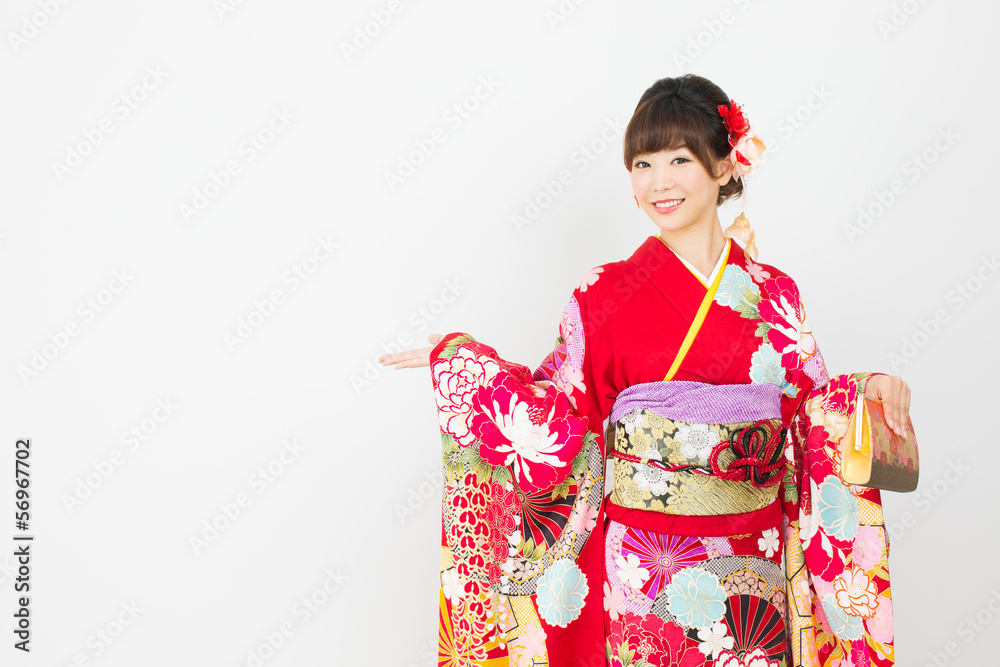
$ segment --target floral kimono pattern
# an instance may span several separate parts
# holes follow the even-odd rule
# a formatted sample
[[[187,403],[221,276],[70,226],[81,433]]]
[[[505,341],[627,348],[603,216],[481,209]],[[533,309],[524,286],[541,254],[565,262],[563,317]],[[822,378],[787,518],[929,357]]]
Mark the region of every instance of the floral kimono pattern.
[[[444,483],[442,506],[439,665],[612,665],[620,667],[719,665],[726,667],[889,665],[894,664],[887,540],[878,490],[845,485],[840,481],[838,444],[871,372],[829,377],[793,280],[773,266],[750,261],[730,239],[710,284],[685,266],[659,237],[649,237],[627,260],[597,266],[586,274],[564,308],[554,348],[535,370],[503,359],[493,348],[460,331],[446,335],[431,352],[431,374],[441,430]],[[770,487],[701,475],[711,453],[755,423],[776,435],[783,425],[783,460]],[[613,450],[630,447],[642,463],[612,458]],[[655,412],[663,396],[669,397],[668,416]],[[693,469],[667,472],[666,464]]]

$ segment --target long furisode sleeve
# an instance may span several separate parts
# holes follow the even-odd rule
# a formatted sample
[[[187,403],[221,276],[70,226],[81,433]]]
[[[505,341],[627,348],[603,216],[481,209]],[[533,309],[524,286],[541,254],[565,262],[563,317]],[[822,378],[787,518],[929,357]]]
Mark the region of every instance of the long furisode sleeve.
[[[431,372],[441,431],[444,475],[439,643],[439,659],[455,665],[488,664],[532,665],[540,662],[559,667],[597,658],[603,666],[604,641],[600,550],[603,538],[601,521],[604,467],[602,426],[604,417],[597,396],[580,306],[581,291],[578,287],[563,310],[555,347],[535,370],[501,358],[493,348],[460,331],[446,335],[431,351]]]
[[[797,285],[786,275],[775,280],[768,304],[760,304],[761,317],[769,324],[768,339],[781,356],[787,382],[783,403],[798,406],[786,440],[786,458],[790,461],[780,495],[784,512],[786,590],[789,610],[788,627],[793,666],[816,667],[827,664],[889,666],[894,664],[892,613],[888,563],[889,548],[879,490],[845,484],[840,477],[840,445],[858,400],[862,398],[869,378],[880,373],[843,374],[830,378],[806,318]]]

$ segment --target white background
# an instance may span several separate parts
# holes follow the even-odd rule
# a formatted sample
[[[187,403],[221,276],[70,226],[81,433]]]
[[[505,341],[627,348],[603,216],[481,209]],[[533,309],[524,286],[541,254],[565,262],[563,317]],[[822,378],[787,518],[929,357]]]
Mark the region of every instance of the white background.
[[[998,304],[996,208],[997,4],[982,2],[596,2],[505,2],[400,2],[321,2],[245,0],[228,11],[212,1],[59,3],[11,0],[1,10],[0,275],[1,349],[0,601],[3,665],[243,665],[283,623],[294,631],[263,665],[429,665],[436,643],[439,542],[439,438],[428,370],[381,370],[370,363],[400,337],[422,348],[429,333],[469,332],[507,358],[534,368],[554,345],[561,309],[588,268],[625,258],[657,229],[635,206],[619,142],[600,138],[606,122],[627,121],[641,93],[657,79],[693,71],[713,80],[738,102],[768,146],[766,163],[749,177],[750,214],[762,260],[795,277],[831,374],[876,371],[899,375],[909,384],[922,464],[919,492],[884,495],[887,520],[896,533],[890,557],[898,665],[995,665],[1000,579],[994,566],[997,524],[995,417]],[[13,443],[24,436],[32,442],[32,653],[13,650]],[[210,541],[204,527],[242,494],[251,501]],[[555,198],[539,197],[562,169],[572,180]],[[530,200],[545,204],[529,226],[514,228]],[[391,187],[386,176],[411,159],[421,164]],[[240,169],[219,189],[211,179],[231,161]],[[252,314],[277,289],[282,297],[267,317]],[[116,631],[119,616],[131,623],[108,645],[95,633]],[[264,485],[252,475],[269,464],[281,473]],[[874,213],[868,225],[849,237],[862,208]],[[313,270],[299,285],[285,278],[297,266]],[[297,605],[310,596],[324,602],[306,616]],[[276,109],[293,118],[268,134]],[[270,141],[250,159],[248,136]],[[233,346],[240,320],[257,323]],[[273,464],[292,439],[301,451]],[[319,238],[339,246],[331,255],[319,249]],[[960,624],[979,613],[983,630]],[[197,192],[210,195],[192,215]],[[725,226],[740,204],[721,212]],[[122,440],[135,427],[144,440]],[[157,400],[176,405],[166,417]]]

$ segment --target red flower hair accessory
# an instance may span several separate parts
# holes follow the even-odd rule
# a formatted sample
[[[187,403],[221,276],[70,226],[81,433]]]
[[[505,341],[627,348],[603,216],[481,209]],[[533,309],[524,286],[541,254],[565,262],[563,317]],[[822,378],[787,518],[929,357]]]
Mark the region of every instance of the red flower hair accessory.
[[[718,110],[723,119],[728,136],[728,142],[732,149],[729,157],[734,166],[733,177],[739,180],[760,164],[756,159],[765,150],[765,146],[761,139],[751,130],[750,125],[740,105],[731,99],[730,105],[718,104]]]
[[[731,99],[729,105],[719,104],[718,109],[726,129],[731,150],[729,158],[734,167],[732,177],[738,181],[745,175],[760,165],[756,158],[765,150],[764,142],[753,132],[741,106]],[[747,197],[744,183],[743,202],[743,211],[723,232],[724,236],[740,240],[744,245],[744,257],[749,262],[756,261],[758,251],[755,242],[755,234],[750,225],[747,216]]]

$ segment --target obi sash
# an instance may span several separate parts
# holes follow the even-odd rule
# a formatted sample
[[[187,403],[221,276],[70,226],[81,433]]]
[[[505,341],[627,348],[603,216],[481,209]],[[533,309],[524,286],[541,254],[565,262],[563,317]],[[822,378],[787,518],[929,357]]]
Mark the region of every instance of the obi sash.
[[[693,536],[728,536],[759,531],[780,526],[782,514],[777,495],[785,470],[784,446],[786,431],[782,426],[781,387],[771,384],[739,384],[719,385],[690,381],[662,381],[636,384],[621,392],[612,407],[605,442],[615,460],[612,491],[606,505],[607,516],[620,523],[659,532]]]

